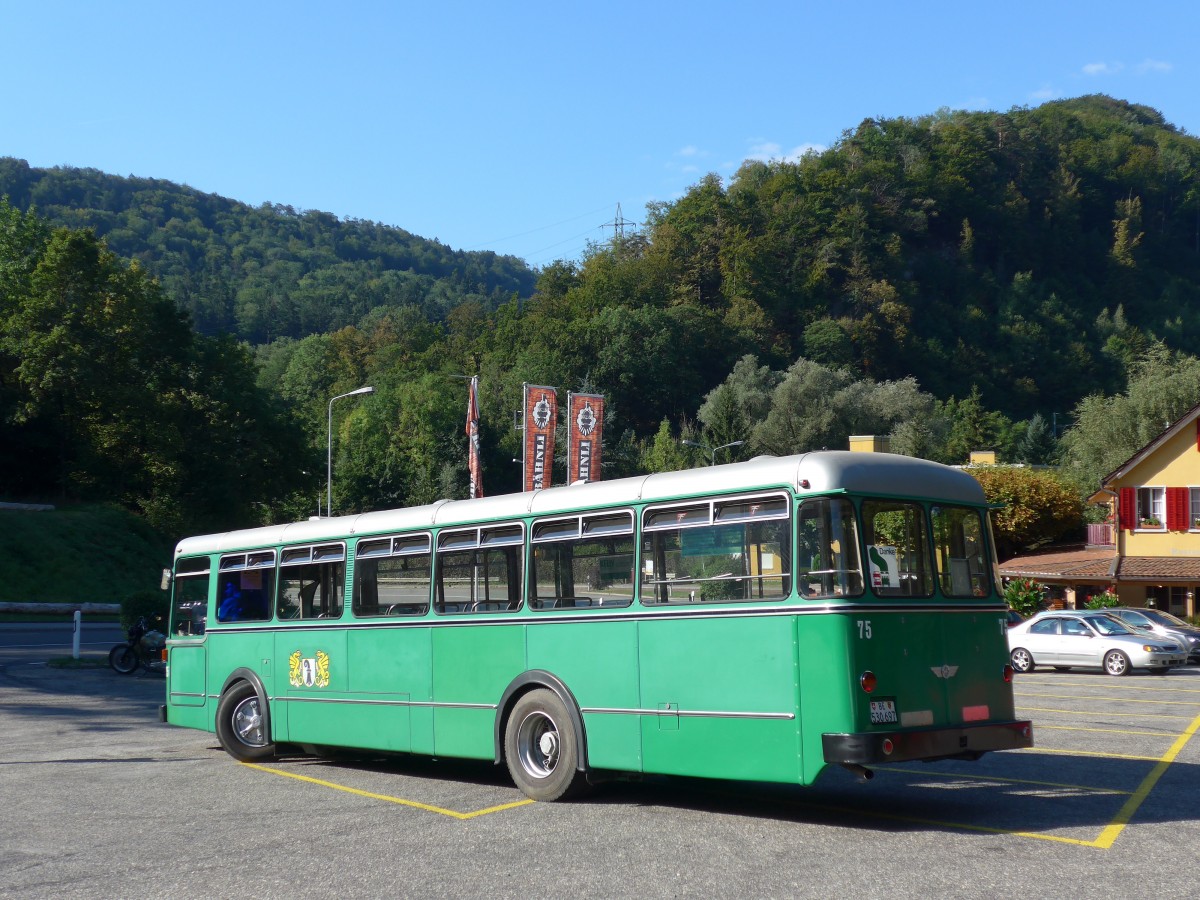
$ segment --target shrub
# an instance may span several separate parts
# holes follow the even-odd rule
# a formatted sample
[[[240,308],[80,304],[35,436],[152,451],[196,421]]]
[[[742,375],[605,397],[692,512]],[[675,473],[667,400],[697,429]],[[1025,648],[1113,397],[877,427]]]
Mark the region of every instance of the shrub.
[[[168,625],[169,607],[168,592],[156,590],[140,590],[128,595],[121,603],[120,619],[122,627],[127,630],[144,615],[150,628],[166,633]]]
[[[1031,579],[1014,579],[1005,587],[1004,596],[1006,601],[1011,609],[1026,617],[1032,615],[1038,611],[1044,595],[1041,585]]]
[[[1094,610],[1110,608],[1122,605],[1118,595],[1110,590],[1106,590],[1089,598],[1085,604],[1085,608]]]

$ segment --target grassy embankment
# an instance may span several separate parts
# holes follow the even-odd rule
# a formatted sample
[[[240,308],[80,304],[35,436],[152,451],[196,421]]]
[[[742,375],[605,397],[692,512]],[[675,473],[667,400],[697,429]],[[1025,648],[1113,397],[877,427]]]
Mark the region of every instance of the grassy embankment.
[[[133,592],[158,589],[161,570],[170,564],[172,547],[141,520],[119,509],[96,506],[81,506],[42,511],[23,511],[0,509],[0,602],[80,602],[119,603]],[[0,614],[10,620],[13,615]]]

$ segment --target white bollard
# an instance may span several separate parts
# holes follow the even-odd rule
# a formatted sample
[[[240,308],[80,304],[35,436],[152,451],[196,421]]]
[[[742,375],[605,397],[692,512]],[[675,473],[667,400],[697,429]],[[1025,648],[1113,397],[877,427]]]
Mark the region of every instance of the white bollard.
[[[78,608],[73,612],[73,620],[74,624],[73,633],[72,658],[76,660],[80,658],[81,613]]]

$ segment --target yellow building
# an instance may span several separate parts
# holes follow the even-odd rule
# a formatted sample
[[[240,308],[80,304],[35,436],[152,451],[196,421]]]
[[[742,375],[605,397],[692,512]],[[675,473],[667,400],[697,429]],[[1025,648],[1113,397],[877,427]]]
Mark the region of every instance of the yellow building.
[[[1106,477],[1091,501],[1108,506],[1109,524],[1089,526],[1088,546],[1074,550],[1060,550],[1008,560],[1000,566],[1004,577],[1027,577],[1059,589],[1066,605],[1082,606],[1087,597],[1106,588],[1115,589],[1125,606],[1153,606],[1180,616],[1197,615],[1196,595],[1200,588],[1200,405],[1196,406]]]

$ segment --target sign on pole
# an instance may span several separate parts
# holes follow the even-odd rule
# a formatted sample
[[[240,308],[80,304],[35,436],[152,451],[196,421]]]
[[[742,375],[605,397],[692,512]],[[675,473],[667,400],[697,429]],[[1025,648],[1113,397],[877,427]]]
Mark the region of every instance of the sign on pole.
[[[523,489],[527,491],[548,487],[552,484],[555,432],[557,421],[557,401],[556,388],[526,384],[524,391]]]
[[[568,484],[601,480],[601,458],[604,405],[604,395],[568,393],[567,459],[568,471]]]

